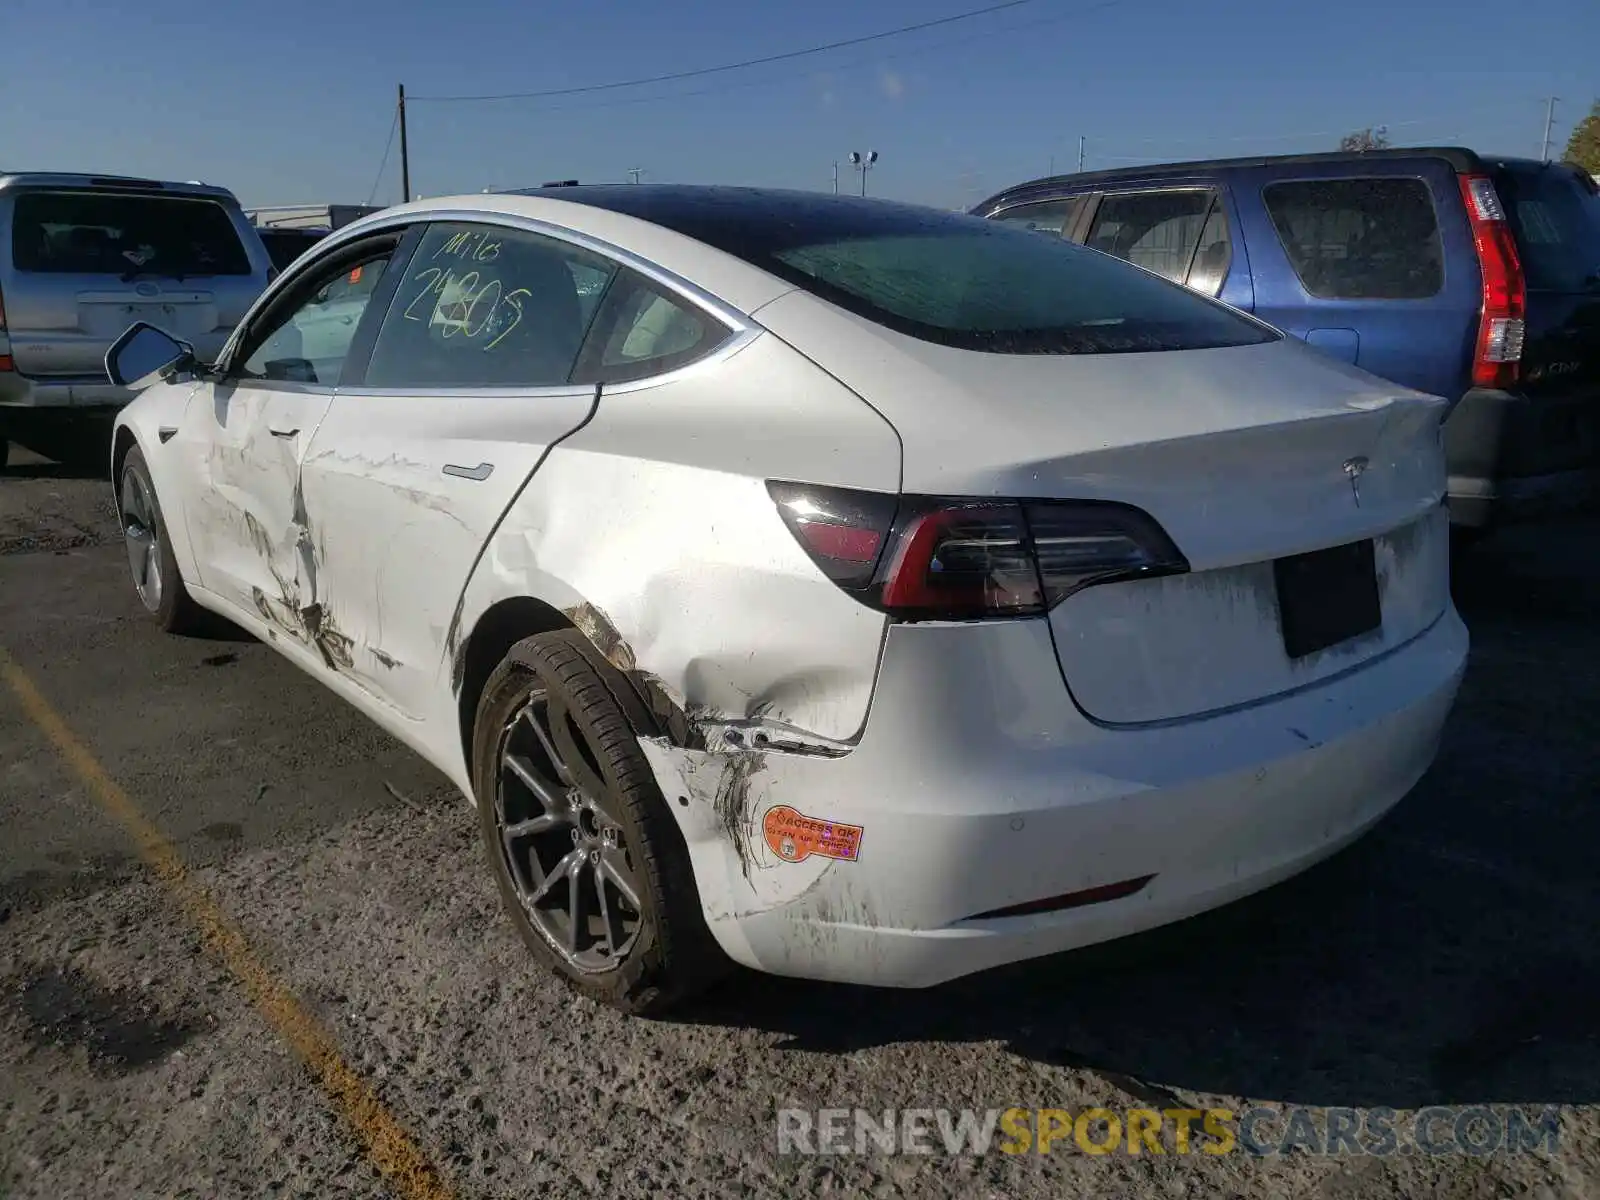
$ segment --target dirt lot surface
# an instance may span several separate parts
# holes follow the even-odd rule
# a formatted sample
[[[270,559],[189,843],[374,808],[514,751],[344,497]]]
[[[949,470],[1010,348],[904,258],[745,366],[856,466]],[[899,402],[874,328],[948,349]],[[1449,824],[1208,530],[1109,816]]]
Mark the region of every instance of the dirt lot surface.
[[[1436,767],[1370,837],[1302,878],[1219,912],[1152,935],[911,994],[741,977],[671,1021],[630,1021],[596,1008],[535,971],[499,910],[468,809],[436,772],[255,641],[169,639],[145,620],[130,586],[106,483],[22,455],[0,479],[0,647],[14,665],[0,694],[0,1197],[514,1196],[1307,1196],[1600,1197],[1600,884],[1600,526],[1589,522],[1500,536],[1457,569],[1456,596],[1475,638],[1471,669]],[[1558,1148],[1486,1155],[1085,1155],[1065,1140],[1049,1154],[780,1156],[777,1108],[1245,1107],[1249,1102],[1414,1110],[1431,1105],[1562,1105]],[[17,689],[22,678],[63,724],[53,727]]]

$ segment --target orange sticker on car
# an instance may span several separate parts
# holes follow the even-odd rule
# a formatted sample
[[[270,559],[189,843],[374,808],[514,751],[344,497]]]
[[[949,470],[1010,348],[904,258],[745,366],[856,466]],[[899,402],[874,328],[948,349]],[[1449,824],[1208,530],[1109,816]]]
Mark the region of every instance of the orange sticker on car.
[[[863,827],[809,817],[788,806],[777,806],[767,811],[763,819],[764,838],[769,849],[785,862],[800,862],[812,855],[847,861],[857,861],[863,832]]]

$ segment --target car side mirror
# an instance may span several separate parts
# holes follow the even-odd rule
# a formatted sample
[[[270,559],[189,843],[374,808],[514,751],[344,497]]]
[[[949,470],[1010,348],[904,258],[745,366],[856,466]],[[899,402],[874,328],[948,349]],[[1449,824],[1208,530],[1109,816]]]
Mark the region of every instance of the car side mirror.
[[[154,326],[143,321],[130,326],[112,345],[105,355],[106,372],[112,383],[137,391],[151,386],[180,371],[193,369],[198,365],[193,348]]]

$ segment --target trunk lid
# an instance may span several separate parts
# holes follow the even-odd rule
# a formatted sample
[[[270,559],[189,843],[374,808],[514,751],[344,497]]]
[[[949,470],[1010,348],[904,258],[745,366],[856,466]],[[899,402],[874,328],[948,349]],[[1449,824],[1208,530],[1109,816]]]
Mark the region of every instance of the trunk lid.
[[[959,496],[1111,500],[1137,505],[1159,522],[1192,566],[1185,576],[1089,587],[1056,606],[1049,617],[1067,685],[1084,711],[1107,722],[1139,723],[1188,717],[1277,695],[1346,669],[1422,633],[1448,604],[1447,518],[1441,505],[1447,479],[1438,428],[1447,404],[1328,359],[1294,341],[1194,351],[1068,356],[980,354],[937,346],[885,331],[809,298],[790,294],[761,310],[761,320],[866,397],[898,429],[904,448],[903,491]],[[1286,623],[1306,616],[1281,607],[1275,560],[1370,540],[1361,550],[1378,603],[1377,624],[1307,653],[1290,654]],[[1350,614],[1311,614],[1338,624]]]

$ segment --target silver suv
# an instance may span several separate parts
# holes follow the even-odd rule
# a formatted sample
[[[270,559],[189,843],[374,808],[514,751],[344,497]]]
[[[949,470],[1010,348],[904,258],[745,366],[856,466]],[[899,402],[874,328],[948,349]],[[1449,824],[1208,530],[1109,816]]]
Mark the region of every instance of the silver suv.
[[[8,440],[15,439],[58,459],[98,455],[97,430],[110,427],[106,418],[132,396],[108,381],[103,358],[112,341],[135,321],[148,321],[194,347],[197,358],[210,361],[268,281],[271,260],[231,192],[202,184],[74,174],[0,173],[0,466],[4,466]]]

